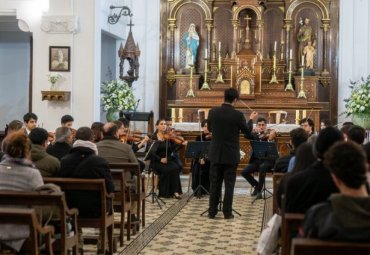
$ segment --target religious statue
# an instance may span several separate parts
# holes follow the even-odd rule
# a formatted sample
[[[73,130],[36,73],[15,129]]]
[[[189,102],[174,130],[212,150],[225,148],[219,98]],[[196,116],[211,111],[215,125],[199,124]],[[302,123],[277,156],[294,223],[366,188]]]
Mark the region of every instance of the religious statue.
[[[308,46],[308,42],[311,42],[311,46],[310,50],[312,53],[312,47],[315,52],[315,50],[316,40],[314,32],[312,28],[309,24],[310,20],[309,18],[304,18],[304,23],[300,28],[297,35],[297,39],[299,43],[298,53],[299,63],[303,62],[302,61],[302,56],[305,55],[304,50],[305,47]],[[312,67],[310,68],[313,68],[313,53],[312,56]],[[301,19],[300,24],[302,21]]]
[[[198,34],[195,29],[195,24],[191,23],[189,27],[188,32],[185,33],[183,37],[183,42],[186,47],[186,63],[185,68],[190,68],[190,66],[194,66],[196,63],[197,55],[197,51],[199,44],[199,38]]]
[[[306,69],[313,69],[314,59],[314,55],[316,55],[316,49],[312,46],[312,42],[310,41],[309,40],[307,46],[305,46],[303,50],[303,55],[304,53],[306,63],[305,64]]]

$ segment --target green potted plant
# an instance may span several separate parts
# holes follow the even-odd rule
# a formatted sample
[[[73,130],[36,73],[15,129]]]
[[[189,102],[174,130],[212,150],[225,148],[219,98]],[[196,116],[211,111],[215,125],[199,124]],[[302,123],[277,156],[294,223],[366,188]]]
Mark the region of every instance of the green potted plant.
[[[111,121],[119,119],[119,111],[125,110],[129,111],[130,110],[134,110],[137,104],[138,100],[136,100],[133,93],[133,89],[129,86],[127,82],[119,79],[114,79],[109,81],[102,84],[101,91],[101,98],[103,110],[107,113],[106,118],[107,116],[107,121]]]
[[[370,74],[366,79],[362,78],[360,81],[352,82],[350,86],[351,90],[350,97],[344,100],[345,104],[345,112],[348,116],[352,116],[352,120],[354,124],[361,126],[365,128],[370,128]]]

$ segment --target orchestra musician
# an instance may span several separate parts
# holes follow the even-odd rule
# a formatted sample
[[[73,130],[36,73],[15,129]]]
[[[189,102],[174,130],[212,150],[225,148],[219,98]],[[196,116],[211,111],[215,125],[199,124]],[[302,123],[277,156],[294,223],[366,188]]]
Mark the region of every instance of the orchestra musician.
[[[176,145],[174,137],[166,132],[167,128],[166,120],[163,118],[156,121],[156,127],[157,129],[152,138],[154,141],[153,145],[152,145],[147,158],[150,159],[150,167],[159,174],[159,192],[158,196],[167,198],[172,197],[179,199],[181,198],[180,194],[182,194],[181,184],[180,179],[180,167],[177,163],[175,158],[172,154],[178,149],[180,145]]]
[[[207,157],[205,158],[196,158],[192,167],[192,187],[193,191],[201,184],[208,192],[209,190],[210,182],[209,178],[210,162],[207,155]],[[201,122],[202,134],[196,137],[196,141],[210,141],[212,137],[212,134],[210,133],[208,129],[207,120],[204,120]],[[200,193],[201,194],[205,194],[205,193],[201,188]],[[199,183],[199,179],[201,179],[201,183]]]
[[[265,176],[267,171],[273,168],[275,160],[268,160],[260,159],[256,158],[252,152],[252,156],[247,167],[243,170],[241,174],[254,189],[251,195],[253,196],[257,196],[257,200],[262,198],[262,193],[261,193],[265,180]],[[265,118],[258,118],[256,127],[252,133],[252,140],[261,141],[270,141],[270,142],[274,141],[276,137],[276,133],[274,129],[268,130]],[[259,176],[258,181],[252,176],[255,171],[259,171]]]

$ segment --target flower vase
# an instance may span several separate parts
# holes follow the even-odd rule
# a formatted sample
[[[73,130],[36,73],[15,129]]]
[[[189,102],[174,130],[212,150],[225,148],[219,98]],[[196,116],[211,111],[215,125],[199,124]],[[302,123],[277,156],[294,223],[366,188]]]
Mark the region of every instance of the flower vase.
[[[354,124],[362,127],[366,129],[370,129],[370,114],[368,113],[353,113],[352,116],[352,120]]]
[[[110,122],[114,121],[119,119],[119,111],[118,111],[114,109],[108,109],[106,116],[107,121]]]
[[[56,91],[57,90],[56,87],[56,83],[54,82],[55,83],[51,83],[50,91]]]

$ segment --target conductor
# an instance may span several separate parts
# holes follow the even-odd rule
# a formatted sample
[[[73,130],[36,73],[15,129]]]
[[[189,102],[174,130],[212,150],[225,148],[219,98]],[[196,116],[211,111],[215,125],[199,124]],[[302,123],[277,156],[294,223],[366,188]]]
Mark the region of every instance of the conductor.
[[[250,114],[250,119],[247,124],[244,114],[234,109],[235,104],[239,98],[239,94],[237,90],[233,88],[225,89],[224,96],[224,102],[220,107],[216,107],[210,110],[207,122],[209,131],[213,133],[208,155],[211,163],[210,172],[210,193],[208,215],[209,218],[214,219],[218,211],[218,206],[223,180],[225,183],[225,191],[223,203],[223,212],[225,220],[234,218],[232,211],[232,207],[234,187],[236,179],[236,169],[240,159],[240,153],[239,140],[240,130],[248,140],[252,138],[251,133],[253,126],[253,122],[257,117],[258,113],[254,111]]]

